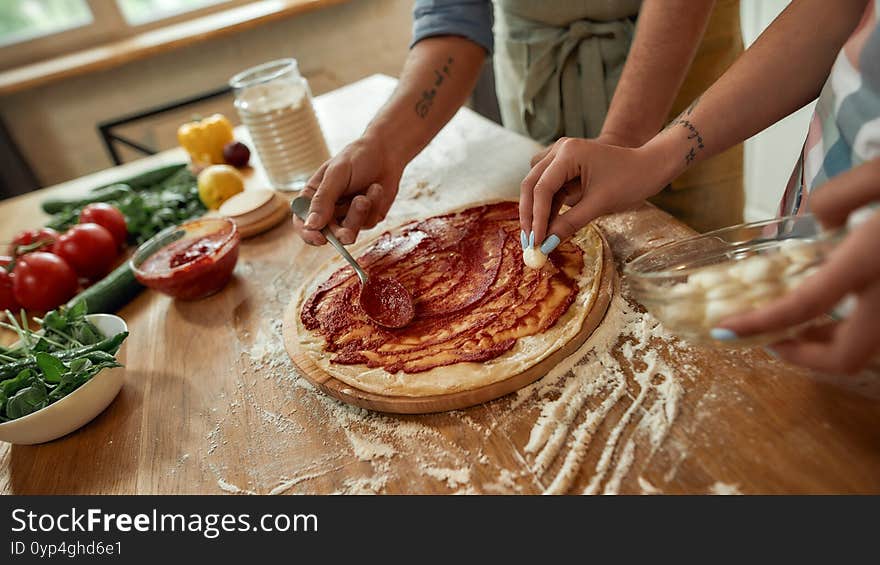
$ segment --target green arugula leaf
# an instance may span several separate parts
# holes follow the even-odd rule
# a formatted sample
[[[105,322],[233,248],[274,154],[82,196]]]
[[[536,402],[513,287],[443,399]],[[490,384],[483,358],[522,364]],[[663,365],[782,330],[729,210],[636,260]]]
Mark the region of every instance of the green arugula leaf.
[[[71,361],[69,365],[69,373],[77,373],[85,371],[89,369],[93,364],[91,360],[87,358],[78,358]]]
[[[42,408],[48,404],[48,395],[46,387],[40,381],[35,381],[32,385],[22,389],[9,399],[6,404],[6,414],[11,419],[16,419],[32,413]]]
[[[67,368],[61,360],[51,354],[43,352],[36,352],[35,357],[38,366],[43,374],[45,380],[50,383],[59,383],[63,374],[67,372]]]
[[[84,345],[91,345],[104,339],[104,337],[97,328],[86,320],[82,320],[82,322],[75,326],[72,332],[73,337]],[[78,304],[85,306],[85,302],[79,302]]]
[[[15,377],[0,382],[0,389],[7,397],[11,396],[20,389],[25,386],[34,375],[34,371],[28,368],[20,371]]]
[[[43,319],[43,327],[62,331],[68,326],[67,316],[57,310],[53,310],[48,312]]]
[[[76,302],[71,308],[66,311],[67,319],[69,323],[83,319],[87,313],[87,308],[85,302]]]

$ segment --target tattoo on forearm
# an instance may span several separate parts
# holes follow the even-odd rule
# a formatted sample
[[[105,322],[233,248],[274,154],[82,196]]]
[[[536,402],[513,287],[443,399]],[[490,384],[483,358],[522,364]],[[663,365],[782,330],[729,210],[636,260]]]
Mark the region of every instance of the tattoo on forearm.
[[[423,91],[421,97],[417,102],[415,106],[415,112],[421,118],[425,118],[433,104],[434,99],[440,86],[444,83],[445,79],[450,76],[450,69],[454,62],[454,58],[450,56],[440,68],[434,70],[435,78],[430,88]]]
[[[687,138],[692,144],[685,155],[686,164],[690,164],[696,159],[698,152],[704,149],[704,141],[702,136],[696,126],[690,121],[690,117],[700,99],[699,96],[674,120],[665,129],[669,129],[678,125],[682,126],[689,131]]]

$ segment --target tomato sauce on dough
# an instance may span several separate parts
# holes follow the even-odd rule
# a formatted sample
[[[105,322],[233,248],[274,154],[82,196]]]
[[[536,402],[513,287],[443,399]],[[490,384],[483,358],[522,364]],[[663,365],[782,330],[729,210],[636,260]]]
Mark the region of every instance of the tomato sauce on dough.
[[[541,270],[524,268],[519,237],[518,205],[514,202],[503,202],[473,208],[408,224],[395,234],[385,233],[357,259],[372,278],[393,278],[400,282],[413,298],[414,318],[405,327],[394,329],[380,326],[368,317],[359,303],[360,283],[350,268],[344,267],[335,272],[305,300],[300,315],[305,329],[322,335],[333,362],[346,365],[363,364],[372,368],[381,367],[390,372],[416,373],[461,362],[483,362],[498,357],[515,346],[517,339],[542,332],[554,325],[570,306],[579,291],[577,280],[584,266],[583,250],[569,240],[550,253],[548,264]]]

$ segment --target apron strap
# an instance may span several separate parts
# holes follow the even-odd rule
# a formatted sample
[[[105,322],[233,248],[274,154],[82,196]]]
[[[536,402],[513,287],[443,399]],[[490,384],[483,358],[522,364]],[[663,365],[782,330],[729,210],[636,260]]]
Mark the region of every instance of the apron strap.
[[[504,40],[513,44],[520,44],[518,49],[507,49],[509,53],[524,53],[528,60],[518,62],[526,68],[518,89],[521,125],[525,132],[542,143],[548,143],[564,135],[575,137],[595,137],[601,129],[613,91],[621,72],[634,32],[634,23],[628,19],[600,22],[579,19],[566,27],[537,25],[533,22],[509,18],[509,34]]]

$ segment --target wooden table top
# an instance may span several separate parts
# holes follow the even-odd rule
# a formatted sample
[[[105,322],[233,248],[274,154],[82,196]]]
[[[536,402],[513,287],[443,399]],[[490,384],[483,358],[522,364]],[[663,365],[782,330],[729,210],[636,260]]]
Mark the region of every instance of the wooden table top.
[[[877,379],[823,379],[777,362],[761,350],[728,350],[680,343],[630,303],[624,287],[592,339],[545,378],[515,394],[470,409],[424,416],[389,416],[350,407],[322,395],[298,375],[284,351],[280,329],[282,312],[303,280],[333,252],[305,246],[286,224],[243,244],[235,279],[221,294],[187,304],[147,290],[120,312],[130,325],[125,388],[107,410],[83,428],[54,442],[33,447],[0,443],[0,493],[44,493],[539,493],[543,492],[676,493],[880,493],[880,401],[869,393]],[[463,109],[407,170],[387,225],[489,198],[514,198],[536,144]],[[358,136],[395,86],[392,78],[375,76],[320,97],[316,105],[332,151]],[[53,191],[79,191],[184,157],[180,149],[0,203],[0,241],[8,241],[15,231],[42,224],[39,202]],[[645,249],[692,233],[667,215],[648,206],[600,220],[619,264]]]

